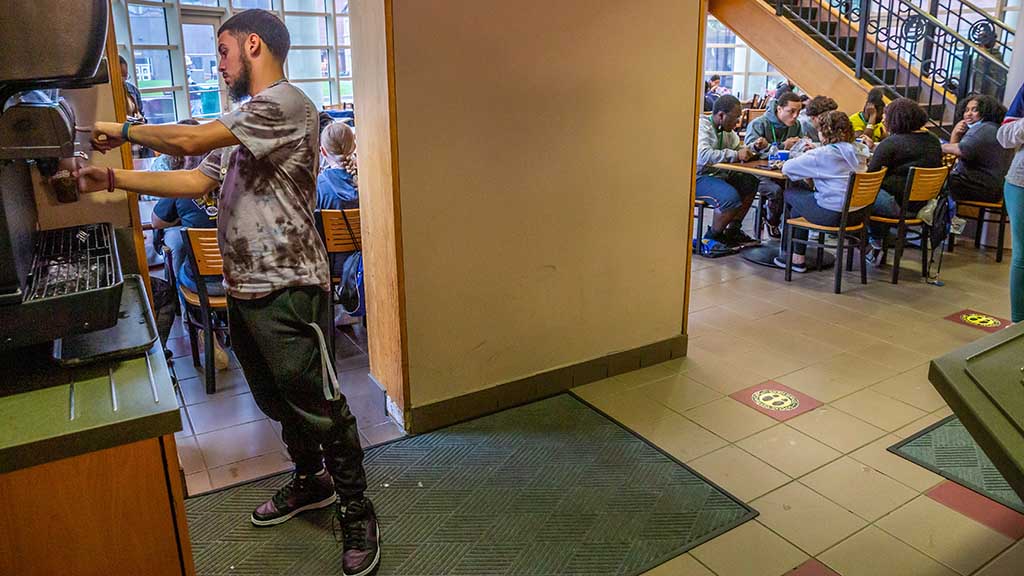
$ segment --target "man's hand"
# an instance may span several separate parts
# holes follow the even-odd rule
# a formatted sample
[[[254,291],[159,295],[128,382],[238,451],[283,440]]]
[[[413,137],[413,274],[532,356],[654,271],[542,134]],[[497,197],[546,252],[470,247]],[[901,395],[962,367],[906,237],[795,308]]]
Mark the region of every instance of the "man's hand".
[[[96,122],[93,127],[91,134],[91,144],[93,149],[102,153],[120,147],[125,141],[121,138],[122,128],[122,124],[110,122]]]
[[[745,162],[750,160],[754,157],[754,153],[749,148],[745,147],[741,147],[737,152],[737,157],[740,162]]]
[[[79,191],[83,193],[89,192],[106,191],[109,185],[108,169],[95,166],[84,166],[74,171],[72,175],[77,178]]]
[[[760,151],[766,149],[769,145],[768,141],[764,137],[760,137],[753,142],[752,146],[755,151]]]
[[[790,138],[789,138],[782,142],[782,146],[784,150],[789,150],[797,143],[802,139],[795,136]]]

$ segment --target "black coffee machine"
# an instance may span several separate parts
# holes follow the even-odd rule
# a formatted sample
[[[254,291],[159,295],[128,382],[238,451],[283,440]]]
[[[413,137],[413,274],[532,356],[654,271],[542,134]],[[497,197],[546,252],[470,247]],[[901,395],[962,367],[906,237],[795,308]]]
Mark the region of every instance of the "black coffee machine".
[[[52,176],[76,153],[75,111],[60,95],[60,89],[82,88],[109,81],[105,56],[108,18],[108,0],[20,0],[4,3],[0,37],[4,49],[0,51],[0,352],[54,340],[63,336],[105,329],[117,323],[123,282],[114,231],[109,224],[93,224],[40,232],[31,175],[33,165],[44,178]]]

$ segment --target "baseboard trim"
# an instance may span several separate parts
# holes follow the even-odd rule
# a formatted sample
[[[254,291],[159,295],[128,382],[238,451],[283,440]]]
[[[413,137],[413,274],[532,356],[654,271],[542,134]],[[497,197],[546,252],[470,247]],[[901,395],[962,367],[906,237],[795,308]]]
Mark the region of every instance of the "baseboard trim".
[[[422,434],[439,428],[559,394],[575,387],[677,358],[686,356],[687,346],[687,335],[681,334],[672,338],[541,373],[486,389],[420,407],[413,407],[408,415],[407,430],[412,434]]]

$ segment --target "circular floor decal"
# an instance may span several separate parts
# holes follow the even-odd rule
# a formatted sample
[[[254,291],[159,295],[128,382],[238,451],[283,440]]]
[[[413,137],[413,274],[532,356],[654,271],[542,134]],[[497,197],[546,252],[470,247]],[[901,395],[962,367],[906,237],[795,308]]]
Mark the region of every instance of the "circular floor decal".
[[[787,392],[779,390],[768,389],[756,390],[750,398],[759,406],[774,411],[790,411],[796,409],[800,403],[798,398]]]
[[[961,319],[968,324],[985,328],[994,328],[1001,325],[1001,321],[995,318],[983,314],[973,313],[968,314],[962,314]]]

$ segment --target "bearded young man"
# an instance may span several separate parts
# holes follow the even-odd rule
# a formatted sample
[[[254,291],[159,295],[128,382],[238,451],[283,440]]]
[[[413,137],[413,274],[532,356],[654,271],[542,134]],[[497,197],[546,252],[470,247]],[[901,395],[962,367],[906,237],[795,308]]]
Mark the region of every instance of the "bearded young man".
[[[313,223],[319,155],[318,114],[314,103],[284,78],[283,65],[291,43],[287,29],[274,14],[261,10],[248,10],[231,17],[218,31],[219,70],[234,100],[251,99],[218,120],[199,126],[176,125],[146,126],[100,122],[93,127],[93,147],[103,153],[130,141],[172,155],[191,156],[226,147],[235,147],[227,154],[211,154],[197,169],[154,173],[85,166],[77,174],[81,191],[124,189],[137,193],[167,197],[200,197],[219,185],[221,189],[218,240],[223,257],[231,339],[254,398],[262,411],[282,425],[282,437],[296,466],[292,481],[250,515],[252,523],[262,527],[281,523],[304,511],[337,504],[336,514],[344,531],[342,573],[346,576],[366,576],[375,572],[380,563],[379,528],[372,503],[364,495],[366,480],[356,421],[339,390],[325,338],[331,327],[328,259]]]

